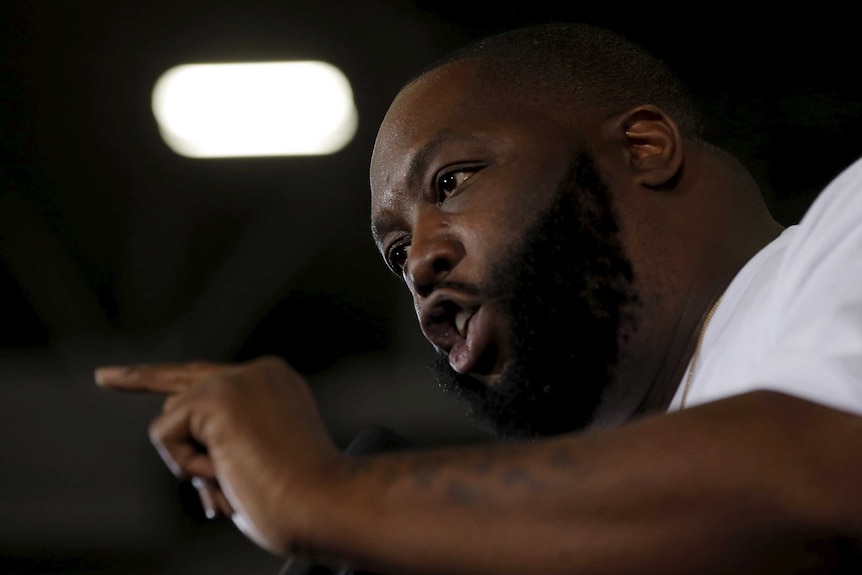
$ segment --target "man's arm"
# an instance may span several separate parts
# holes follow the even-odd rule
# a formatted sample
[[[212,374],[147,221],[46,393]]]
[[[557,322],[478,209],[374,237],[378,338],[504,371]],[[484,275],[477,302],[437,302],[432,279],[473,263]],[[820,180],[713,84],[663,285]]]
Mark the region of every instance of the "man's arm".
[[[268,358],[239,365],[194,364],[99,370],[95,376],[103,387],[164,393],[168,396],[164,412],[151,426],[150,437],[177,477],[199,477],[212,505],[232,517],[244,534],[272,553],[305,555],[315,560],[395,573],[437,574],[566,573],[796,573],[807,563],[826,560],[833,538],[846,537],[858,542],[862,534],[862,419],[774,392],[754,392],[672,414],[652,416],[617,429],[531,441],[348,457],[340,453],[329,438],[304,380],[280,359]]]

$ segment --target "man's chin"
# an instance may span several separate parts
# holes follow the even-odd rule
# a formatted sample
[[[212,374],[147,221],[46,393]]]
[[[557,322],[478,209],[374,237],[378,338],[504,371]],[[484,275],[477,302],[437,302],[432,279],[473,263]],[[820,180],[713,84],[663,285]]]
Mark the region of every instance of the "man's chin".
[[[504,388],[506,379],[505,370],[502,372],[498,371],[493,373],[477,373],[473,372],[464,374],[459,373],[450,367],[449,372],[445,377],[461,381],[467,379],[472,382],[471,389],[483,388],[491,392]],[[438,379],[442,376],[438,371]]]
[[[519,418],[517,412],[513,412],[509,403],[511,398],[508,386],[511,385],[511,378],[507,377],[506,369],[500,373],[485,375],[461,374],[452,369],[445,355],[439,353],[434,359],[432,367],[439,386],[443,391],[466,407],[467,413],[476,426],[490,436],[501,439],[510,439],[527,437],[535,435],[518,425]]]

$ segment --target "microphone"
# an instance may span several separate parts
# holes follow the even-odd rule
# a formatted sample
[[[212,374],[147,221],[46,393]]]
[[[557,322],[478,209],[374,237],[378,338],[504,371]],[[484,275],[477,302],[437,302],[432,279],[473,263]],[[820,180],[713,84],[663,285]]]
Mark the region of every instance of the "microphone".
[[[388,451],[393,451],[413,446],[410,441],[384,426],[372,425],[364,429],[352,439],[343,452],[347,455],[357,455]],[[346,567],[333,568],[317,564],[300,557],[290,557],[277,575],[374,575],[373,573],[356,571]]]

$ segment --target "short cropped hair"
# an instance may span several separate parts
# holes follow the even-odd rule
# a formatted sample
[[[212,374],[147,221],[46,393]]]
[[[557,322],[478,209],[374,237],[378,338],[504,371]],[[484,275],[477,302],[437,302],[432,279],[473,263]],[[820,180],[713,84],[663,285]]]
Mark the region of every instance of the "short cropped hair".
[[[703,119],[681,79],[659,58],[639,45],[608,29],[581,23],[547,23],[513,29],[477,40],[442,57],[423,69],[414,79],[445,64],[470,59],[478,61],[480,73],[520,90],[522,97],[535,98],[549,95],[553,98],[567,98],[582,109],[609,115],[643,104],[653,104],[671,116],[685,136],[701,138],[704,130]]]

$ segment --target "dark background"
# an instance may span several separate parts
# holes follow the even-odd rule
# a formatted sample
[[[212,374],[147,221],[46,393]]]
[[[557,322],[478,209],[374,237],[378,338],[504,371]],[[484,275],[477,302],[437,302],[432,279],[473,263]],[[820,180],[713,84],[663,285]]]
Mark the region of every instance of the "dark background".
[[[91,373],[97,365],[184,359],[240,360],[266,353],[281,354],[308,376],[335,437],[343,444],[366,424],[382,422],[421,445],[441,445],[481,439],[456,406],[440,395],[424,366],[429,347],[420,337],[406,293],[382,266],[368,234],[368,160],[377,125],[400,84],[429,59],[478,36],[527,23],[555,20],[581,20],[613,27],[659,53],[689,81],[716,124],[716,141],[736,153],[751,167],[779,221],[794,224],[825,183],[862,152],[862,92],[857,71],[860,53],[853,19],[784,12],[754,20],[730,7],[635,14],[616,5],[603,9],[541,1],[477,2],[209,0],[159,1],[58,1],[8,1],[0,7],[0,419],[0,573],[275,574],[283,562],[254,547],[227,523],[205,523],[190,488],[172,478],[146,439],[146,425],[160,408],[157,398],[109,393],[95,388]],[[338,66],[351,80],[360,121],[357,137],[341,152],[322,157],[194,160],[177,156],[161,141],[150,107],[151,88],[161,72],[183,62],[324,59]]]

